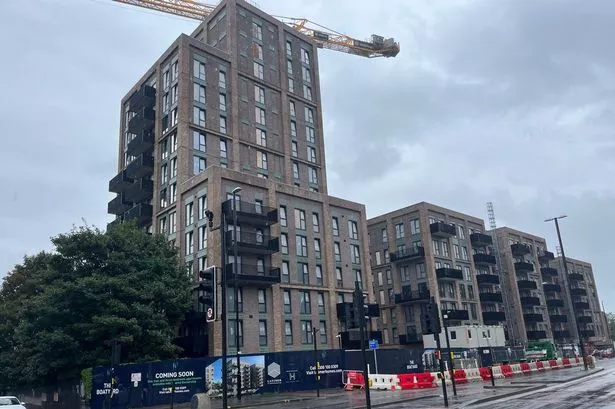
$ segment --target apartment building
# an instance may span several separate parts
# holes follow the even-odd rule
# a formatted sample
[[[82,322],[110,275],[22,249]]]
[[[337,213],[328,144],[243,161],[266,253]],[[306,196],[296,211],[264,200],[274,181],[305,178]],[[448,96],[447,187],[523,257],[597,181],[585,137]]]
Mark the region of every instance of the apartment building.
[[[599,299],[591,263],[566,257],[568,274],[567,283],[565,279],[565,271],[562,257],[557,257],[554,262],[558,267],[565,295],[565,299],[568,306],[567,312],[568,328],[567,338],[569,342],[578,343],[578,334],[576,324],[580,325],[580,333],[584,342],[595,346],[608,345],[612,346],[609,334],[608,324]]]
[[[327,188],[317,49],[311,40],[243,0],[226,0],[221,3],[192,34],[179,36],[121,101],[118,173],[109,183],[109,190],[118,194],[108,205],[109,213],[116,215],[115,223],[131,219],[150,232],[164,234],[175,244],[196,282],[200,270],[212,265],[222,266],[229,282],[229,352],[255,353],[313,348],[313,327],[317,328],[319,348],[338,347],[337,336],[344,332],[336,315],[336,303],[350,298],[356,281],[360,282],[371,301],[371,278],[364,205],[329,196]],[[221,320],[206,325],[202,306],[195,292],[195,310],[190,314],[177,341],[188,356],[221,355]],[[214,212],[214,228],[209,230],[206,210]],[[237,239],[237,260],[235,264],[234,235]],[[237,220],[233,217],[233,190]]]
[[[548,340],[553,340],[552,328],[549,314],[561,315],[564,305],[561,294],[561,288],[553,278],[557,275],[557,269],[549,265],[552,253],[546,252],[546,242],[544,238],[506,227],[502,227],[490,232],[494,238],[495,243],[498,247],[498,264],[503,292],[507,320],[506,324],[507,336],[511,344],[523,344],[529,341]],[[549,294],[549,305],[545,293]]]
[[[454,310],[449,325],[474,324],[498,324],[506,320],[499,278],[495,269],[496,259],[493,253],[491,236],[485,234],[484,220],[428,203],[422,202],[368,220],[370,260],[373,277],[373,290],[376,300],[382,308],[378,327],[383,329],[383,343],[405,345],[422,344],[422,330],[420,326],[420,311],[432,296],[443,310]]]

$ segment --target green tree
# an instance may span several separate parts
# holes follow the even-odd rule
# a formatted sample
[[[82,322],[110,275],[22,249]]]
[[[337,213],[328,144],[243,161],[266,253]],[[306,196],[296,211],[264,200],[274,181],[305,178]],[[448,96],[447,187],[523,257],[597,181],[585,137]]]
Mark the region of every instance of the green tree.
[[[105,232],[89,227],[82,227],[51,239],[56,251],[28,257],[5,278],[0,293],[0,311],[6,318],[0,315],[0,342],[0,363],[3,368],[14,367],[3,382],[11,384],[50,385],[61,382],[79,380],[81,369],[109,363],[112,339],[122,342],[122,362],[138,362],[176,357],[179,350],[172,342],[182,318],[191,305],[190,280],[179,260],[176,249],[162,236],[147,234],[132,224],[120,224]]]

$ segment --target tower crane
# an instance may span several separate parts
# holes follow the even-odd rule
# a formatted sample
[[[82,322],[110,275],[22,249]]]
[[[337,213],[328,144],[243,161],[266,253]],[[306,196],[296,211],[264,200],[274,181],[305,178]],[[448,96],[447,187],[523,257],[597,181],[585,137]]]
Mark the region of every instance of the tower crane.
[[[295,30],[311,38],[319,48],[329,49],[369,58],[384,57],[395,57],[400,51],[399,43],[395,42],[393,38],[387,38],[373,34],[370,40],[359,40],[330,29],[304,18],[273,16]],[[202,21],[216,9],[216,5],[202,3],[196,0],[113,0],[113,1],[158,11],[179,16]]]

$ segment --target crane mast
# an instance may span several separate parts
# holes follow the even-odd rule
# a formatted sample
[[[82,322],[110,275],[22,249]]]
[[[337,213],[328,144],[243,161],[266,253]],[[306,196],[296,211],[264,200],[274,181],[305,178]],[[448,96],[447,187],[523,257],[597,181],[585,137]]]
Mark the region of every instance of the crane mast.
[[[327,28],[304,18],[273,16],[288,26],[312,39],[318,47],[343,52],[368,58],[385,57],[395,57],[400,51],[399,44],[395,42],[393,38],[386,38],[382,36],[373,34],[370,40],[360,40]],[[113,1],[197,20],[202,21],[214,11],[217,5],[205,4],[195,0],[113,0]]]

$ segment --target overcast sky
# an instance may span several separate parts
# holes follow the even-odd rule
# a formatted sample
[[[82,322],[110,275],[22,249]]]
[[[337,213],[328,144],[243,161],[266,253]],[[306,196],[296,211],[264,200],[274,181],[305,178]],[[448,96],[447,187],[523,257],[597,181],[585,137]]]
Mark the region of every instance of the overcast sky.
[[[369,217],[420,201],[428,201],[486,219],[485,201],[493,201],[498,223],[546,237],[552,251],[556,249],[554,227],[543,219],[565,213],[570,217],[561,223],[567,256],[591,261],[606,310],[615,311],[615,278],[611,272],[615,161],[615,56],[613,48],[615,1],[530,0],[389,0],[378,10],[375,2],[354,0],[262,0],[257,5],[271,14],[309,18],[323,25],[362,39],[374,33],[395,37],[402,47],[397,59],[367,59],[326,50],[319,52],[330,194],[366,204]],[[120,99],[180,33],[191,33],[197,22],[101,0],[4,0],[0,2],[0,44],[2,49],[0,115],[4,156],[0,164],[3,199],[0,203],[0,276],[27,255],[49,247],[49,237],[84,222],[106,227],[109,178],[115,175]]]

